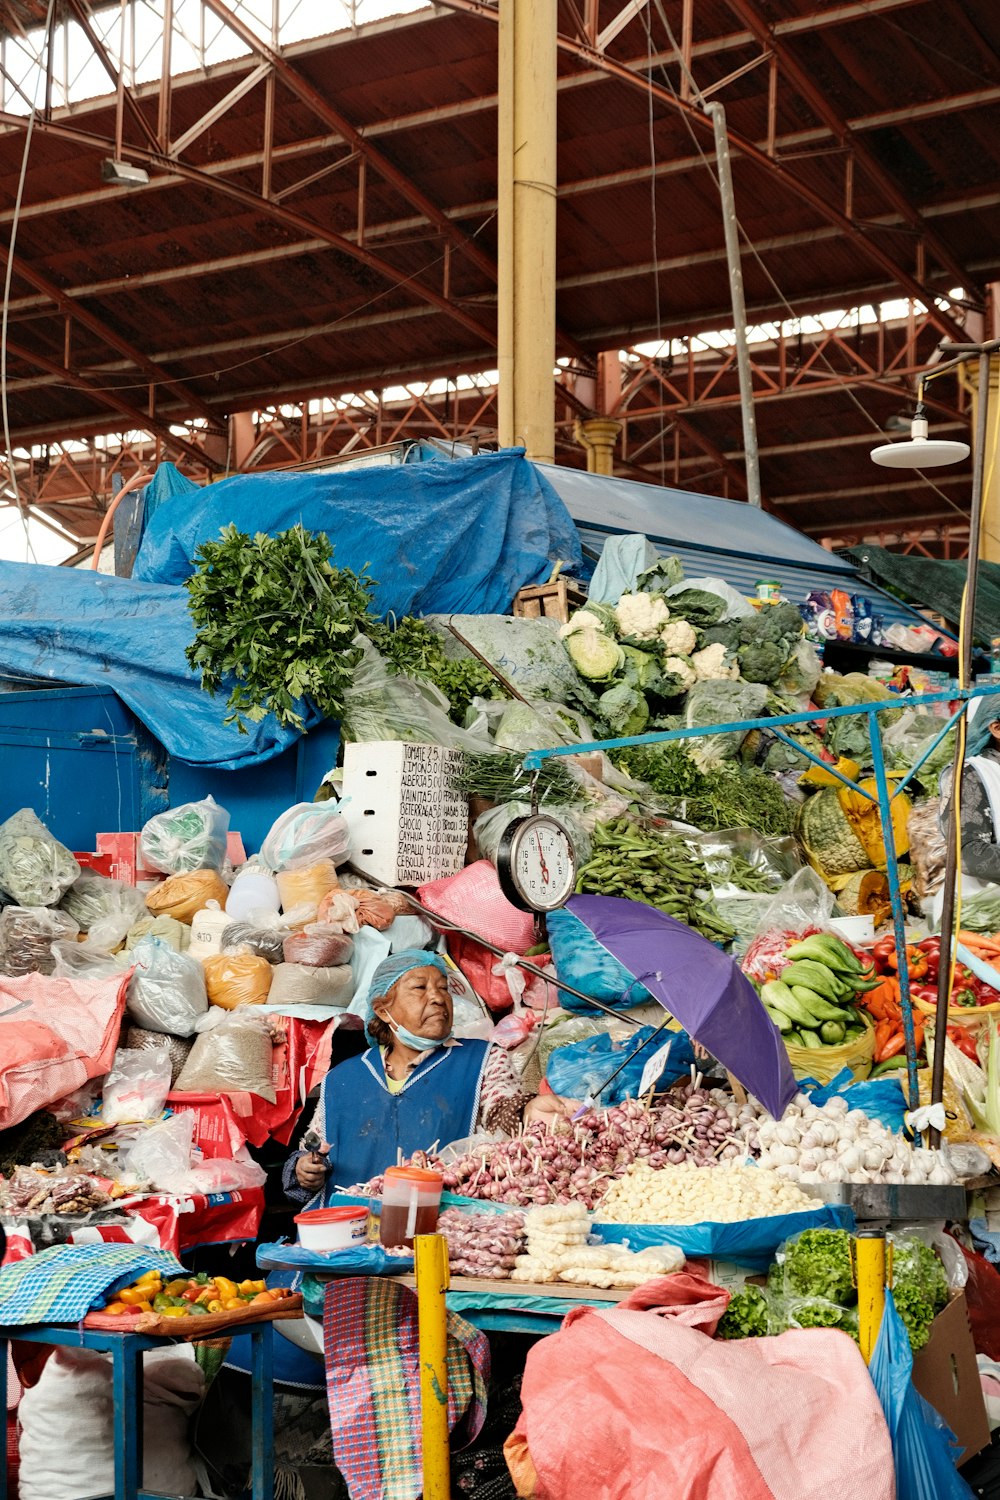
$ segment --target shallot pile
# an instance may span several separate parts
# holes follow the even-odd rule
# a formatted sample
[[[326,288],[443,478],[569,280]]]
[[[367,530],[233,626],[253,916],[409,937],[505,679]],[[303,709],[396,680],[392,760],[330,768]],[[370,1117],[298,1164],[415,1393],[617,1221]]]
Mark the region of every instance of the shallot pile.
[[[524,1244],[523,1216],[519,1214],[446,1209],[439,1216],[437,1230],[447,1241],[450,1269],[453,1274],[493,1279],[508,1279]]]
[[[642,1159],[652,1168],[684,1163],[708,1167],[745,1158],[744,1130],[758,1117],[752,1105],[739,1106],[726,1093],[685,1085],[648,1109],[634,1098],[608,1110],[590,1108],[577,1120],[552,1130],[536,1123],[511,1140],[487,1144],[442,1167],[445,1188],[470,1197],[522,1206],[578,1202],[592,1209],[611,1181],[621,1177],[632,1163]]]

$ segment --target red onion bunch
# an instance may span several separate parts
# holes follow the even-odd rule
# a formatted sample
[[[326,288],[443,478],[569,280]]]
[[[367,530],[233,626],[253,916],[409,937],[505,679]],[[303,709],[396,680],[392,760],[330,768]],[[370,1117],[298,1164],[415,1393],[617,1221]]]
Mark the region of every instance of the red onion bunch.
[[[453,1274],[492,1279],[508,1279],[524,1244],[524,1220],[521,1214],[498,1214],[491,1212],[446,1209],[440,1214],[437,1230],[447,1240],[450,1270]]]

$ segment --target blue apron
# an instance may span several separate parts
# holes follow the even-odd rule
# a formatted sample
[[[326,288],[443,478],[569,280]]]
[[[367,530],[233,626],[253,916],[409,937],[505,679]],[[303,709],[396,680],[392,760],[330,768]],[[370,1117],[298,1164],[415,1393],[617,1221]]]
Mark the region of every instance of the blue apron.
[[[437,1049],[416,1065],[399,1093],[389,1093],[380,1052],[376,1048],[339,1064],[325,1076],[321,1094],[325,1139],[330,1145],[330,1172],[321,1202],[328,1203],[338,1183],[342,1188],[366,1182],[411,1153],[471,1135],[478,1112],[481,1083],[490,1044],[482,1040],[465,1040],[450,1047]]]

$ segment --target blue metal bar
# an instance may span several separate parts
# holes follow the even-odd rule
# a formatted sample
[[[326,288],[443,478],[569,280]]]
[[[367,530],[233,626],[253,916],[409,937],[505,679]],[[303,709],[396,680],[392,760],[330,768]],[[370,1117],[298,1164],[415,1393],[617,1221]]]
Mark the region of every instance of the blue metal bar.
[[[965,689],[956,688],[949,692],[921,695],[917,699],[905,700],[897,697],[873,703],[803,711],[792,714],[690,727],[680,729],[542,749],[529,752],[524,757],[524,765],[527,771],[538,770],[545,759],[640,745],[650,745],[714,734],[773,728],[793,724],[811,724],[818,720],[892,711],[918,703],[921,707],[935,703],[949,703],[984,696],[1000,695],[1000,686]]]
[[[129,1338],[121,1338],[113,1350],[114,1451],[115,1500],[137,1500],[141,1478],[142,1456],[142,1388],[140,1364],[142,1355]]]
[[[919,1107],[919,1089],[917,1071],[916,1042],[906,954],[905,913],[899,879],[891,803],[882,744],[874,715],[869,713],[869,731],[873,757],[887,873],[889,883],[896,948],[907,1067],[909,1106],[912,1111]]]
[[[779,739],[799,754],[806,758],[851,790],[873,802],[876,800],[871,793],[834,768],[831,764],[803,746],[779,729],[770,731]]]
[[[273,1324],[267,1321],[252,1328],[252,1494],[253,1500],[274,1500],[273,1387]]]
[[[967,710],[967,704],[963,702],[960,706],[950,717],[942,729],[935,737],[931,744],[892,792],[893,799],[901,793],[918,772],[952,728]]]

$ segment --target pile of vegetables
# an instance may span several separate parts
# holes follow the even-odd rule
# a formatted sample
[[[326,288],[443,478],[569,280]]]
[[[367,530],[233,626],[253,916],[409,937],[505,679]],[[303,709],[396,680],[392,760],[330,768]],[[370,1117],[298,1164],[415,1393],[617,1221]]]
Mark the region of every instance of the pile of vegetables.
[[[726,1165],[707,1175],[689,1164],[654,1168],[645,1160],[634,1163],[619,1181],[610,1187],[599,1205],[598,1214],[601,1221],[673,1225],[709,1222],[730,1222],[814,1210],[817,1202],[775,1172],[756,1167]]]
[[[444,1187],[468,1197],[520,1206],[578,1203],[593,1209],[608,1185],[641,1157],[653,1167],[687,1162],[706,1167],[741,1159],[745,1154],[742,1131],[757,1117],[753,1105],[740,1106],[728,1095],[687,1084],[665,1095],[648,1109],[632,1098],[609,1110],[589,1109],[577,1120],[552,1130],[537,1122],[510,1140],[482,1144],[456,1160],[445,1164],[422,1158],[420,1165],[433,1165],[443,1172]],[[366,1191],[377,1195],[378,1182],[367,1185]]]
[[[858,1342],[857,1294],[852,1273],[852,1238],[846,1230],[809,1229],[788,1240],[779,1252],[765,1288],[748,1284],[732,1296],[716,1336],[727,1339],[776,1335],[790,1328],[824,1327],[841,1329]],[[934,1317],[947,1304],[949,1287],[943,1264],[932,1247],[917,1235],[901,1234],[892,1236],[892,1292],[914,1354],[926,1346]]]
[[[863,1035],[864,1027],[855,1004],[858,995],[879,985],[870,970],[865,969],[849,947],[833,934],[815,933],[789,945],[785,950],[776,978],[765,982],[760,993],[765,1009],[789,1044],[811,1048],[842,1045],[849,1037]]]
[[[706,831],[745,827],[769,837],[790,833],[795,812],[775,778],[756,767],[729,763],[699,768],[684,746],[695,742],[668,741],[661,744],[630,746],[611,754],[616,767],[653,790],[663,811]]]
[[[680,836],[646,830],[627,816],[595,825],[592,834],[592,856],[578,871],[576,892],[622,897],[647,904],[683,922],[711,940],[722,943],[730,941],[735,934],[707,898],[711,879]]]
[[[913,1148],[906,1140],[860,1110],[851,1108],[844,1096],[833,1096],[822,1107],[813,1104],[803,1095],[799,1095],[788,1107],[779,1122],[766,1117],[757,1123],[755,1135],[759,1164],[773,1170],[784,1179],[804,1183],[879,1182],[949,1184],[955,1179],[939,1153]]]
[[[727,661],[734,660],[738,670],[730,672],[705,672],[705,676],[739,676],[749,682],[773,684],[779,680],[802,634],[803,621],[797,607],[789,603],[780,603],[762,608],[747,617],[711,624],[703,632],[704,647],[722,649]]]
[[[286,1288],[268,1290],[263,1280],[245,1280],[238,1282],[222,1276],[210,1277],[204,1272],[194,1276],[183,1275],[165,1280],[160,1272],[155,1270],[146,1273],[129,1286],[114,1293],[102,1310],[104,1314],[126,1318],[134,1314],[153,1312],[171,1318],[206,1315],[243,1309],[251,1305],[270,1305],[292,1293]]]

